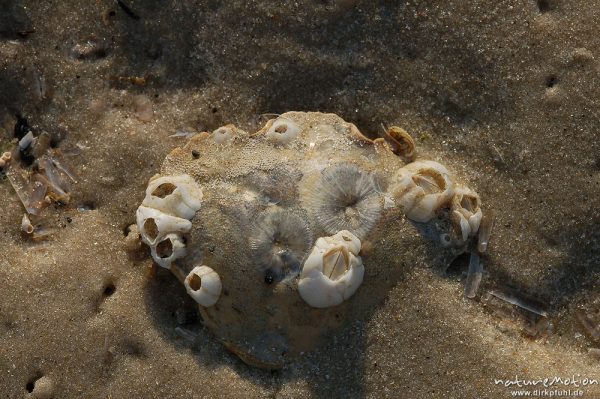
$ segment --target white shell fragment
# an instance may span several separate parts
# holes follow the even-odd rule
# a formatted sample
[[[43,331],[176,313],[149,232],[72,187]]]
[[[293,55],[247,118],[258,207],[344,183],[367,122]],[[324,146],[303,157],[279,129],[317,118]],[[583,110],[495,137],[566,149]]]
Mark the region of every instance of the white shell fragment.
[[[292,120],[286,118],[280,117],[275,119],[269,128],[266,133],[266,137],[271,141],[278,144],[284,145],[288,144],[297,137],[301,130],[300,126]]]
[[[394,177],[390,190],[396,202],[403,206],[405,215],[410,219],[417,222],[427,222],[434,217],[438,209],[439,209],[450,201],[454,193],[454,185],[446,168],[442,165],[433,161],[425,160],[411,163],[399,169]]]
[[[222,288],[222,284],[219,275],[211,268],[207,266],[196,266],[187,276],[184,283],[188,294],[199,304],[205,307],[209,307],[213,305],[218,301]]]
[[[191,220],[200,207],[203,195],[202,191],[193,178],[188,175],[177,175],[175,176],[167,176],[151,179],[146,191],[146,195],[142,203],[136,212],[137,226],[140,235],[143,242],[150,246],[152,256],[156,263],[165,268],[170,268],[172,262],[186,255],[185,242],[181,234],[189,232],[192,226]]]
[[[352,296],[361,284],[364,276],[364,268],[361,258],[357,256],[361,248],[361,241],[349,231],[343,230],[330,237],[323,237],[318,239],[311,253],[305,262],[298,285],[299,292],[303,300],[309,305],[316,308],[324,308],[338,305]]]

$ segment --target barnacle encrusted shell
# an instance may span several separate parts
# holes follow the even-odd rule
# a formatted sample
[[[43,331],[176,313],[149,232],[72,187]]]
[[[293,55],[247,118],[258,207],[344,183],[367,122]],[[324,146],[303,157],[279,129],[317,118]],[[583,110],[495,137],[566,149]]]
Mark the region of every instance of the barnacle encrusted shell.
[[[440,242],[440,236],[453,232],[450,205],[453,183],[447,170],[438,163],[418,160],[407,165],[383,139],[370,140],[353,125],[332,114],[288,112],[270,121],[258,132],[247,134],[229,124],[216,132],[196,134],[184,147],[175,149],[166,157],[159,175],[149,183],[154,187],[161,178],[188,176],[196,183],[202,206],[191,219],[178,208],[165,216],[143,204],[138,211],[138,228],[145,242],[155,248],[167,238],[174,245],[185,240],[185,255],[174,260],[184,276],[199,265],[210,267],[218,276],[223,289],[213,306],[198,306],[204,323],[227,347],[247,363],[264,368],[280,368],[290,358],[314,348],[321,342],[354,320],[368,318],[408,268],[429,266],[440,272],[459,254],[465,250],[466,242]],[[415,212],[401,194],[406,175],[413,184],[421,168],[438,170],[445,186],[436,190],[426,186],[428,195],[435,191],[437,200],[427,208],[427,223],[415,223],[404,214]],[[324,297],[319,290],[336,287],[336,282],[348,284],[334,300],[309,303],[313,295]],[[333,284],[300,284],[308,288],[308,303],[299,291],[299,283],[314,274],[326,275]],[[411,259],[421,259],[420,264],[407,264],[408,253]],[[427,174],[419,187],[430,184]],[[308,257],[315,252],[315,264]],[[172,226],[164,233],[162,225]],[[155,223],[144,226],[149,218]]]

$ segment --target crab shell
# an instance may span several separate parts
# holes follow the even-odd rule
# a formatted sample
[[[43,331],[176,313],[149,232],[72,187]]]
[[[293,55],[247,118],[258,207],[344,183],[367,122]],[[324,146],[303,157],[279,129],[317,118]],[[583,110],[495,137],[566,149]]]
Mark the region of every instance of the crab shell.
[[[208,132],[193,136],[184,147],[173,150],[162,165],[160,176],[190,175],[203,190],[202,207],[191,220],[192,225],[186,236],[186,256],[177,260],[184,273],[188,273],[197,265],[205,265],[217,272],[223,289],[218,299],[211,307],[198,306],[205,324],[224,345],[246,363],[262,368],[276,369],[303,352],[310,351],[354,321],[368,319],[390,290],[411,265],[406,259],[420,259],[441,272],[465,247],[443,246],[439,243],[439,231],[452,231],[450,218],[433,217],[426,230],[406,219],[402,205],[389,201],[391,186],[397,171],[406,166],[383,139],[372,140],[363,135],[356,127],[333,114],[289,112],[278,117],[292,122],[298,131],[291,140],[278,141],[267,137],[276,120],[270,121],[256,133],[247,135],[230,128],[233,136],[226,146],[216,142]],[[378,200],[368,202],[377,207],[378,217],[363,233],[359,242],[348,242],[348,257],[360,258],[364,267],[363,283],[342,303],[325,308],[314,308],[305,302],[297,290],[302,271],[292,267],[284,270],[290,274],[279,281],[273,281],[265,271],[264,261],[272,256],[257,258],[252,235],[266,213],[281,210],[300,218],[310,231],[314,244],[331,236],[319,217],[320,210],[314,207],[314,191],[331,189],[322,180],[328,168],[341,164],[352,165],[370,178]],[[275,231],[271,234],[273,246],[262,246],[285,261],[286,245],[285,238],[293,235]],[[299,262],[304,266],[313,247],[309,245],[296,250]],[[351,211],[354,203],[329,204],[340,212]],[[360,241],[368,243],[369,252],[360,254]],[[280,228],[294,228],[294,223],[281,223]],[[272,190],[281,186],[286,190]]]

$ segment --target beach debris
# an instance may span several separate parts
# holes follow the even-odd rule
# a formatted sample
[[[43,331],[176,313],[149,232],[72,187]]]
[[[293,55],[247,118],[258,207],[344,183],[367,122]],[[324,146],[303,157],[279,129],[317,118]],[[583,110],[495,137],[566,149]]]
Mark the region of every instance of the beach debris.
[[[83,43],[78,43],[73,46],[69,52],[71,57],[78,60],[89,60],[94,61],[106,57],[108,49],[106,41],[100,39],[94,35],[90,35]]]
[[[54,235],[55,231],[55,230],[50,228],[39,226],[34,230],[34,231],[32,235],[31,236],[32,241],[37,242],[41,241],[45,241],[49,239]]]
[[[483,265],[480,256],[476,251],[471,251],[468,272],[466,281],[465,286],[464,294],[466,298],[471,298],[471,299],[475,297],[483,276]]]
[[[143,122],[150,122],[152,119],[154,114],[152,102],[148,96],[144,95],[137,95],[133,98],[133,102],[135,109],[135,117],[139,120]]]
[[[501,322],[499,327],[504,330],[518,329],[521,333],[530,338],[536,339],[553,334],[554,327],[551,320],[546,313],[541,302],[532,298],[526,296],[517,290],[511,289],[505,287],[501,290],[496,290],[486,291],[481,299],[481,303],[485,305]],[[516,302],[522,305],[525,302],[529,303],[524,306],[515,305]],[[498,295],[498,291],[503,293]],[[537,312],[532,312],[533,308]],[[545,316],[539,313],[546,314]]]
[[[543,305],[536,300],[525,296],[521,293],[513,289],[508,288],[498,289],[500,288],[490,289],[489,293],[495,297],[521,308],[544,317],[548,317],[547,311],[542,307]]]
[[[34,231],[34,227],[31,222],[27,214],[28,213],[25,213],[22,218],[21,227],[22,232],[27,233],[25,234],[31,235]]]
[[[486,252],[488,247],[489,241],[493,227],[495,218],[495,214],[492,210],[488,210],[483,214],[479,228],[478,241],[477,247],[478,251],[482,254]]]
[[[52,200],[66,204],[70,202],[70,176],[59,169],[56,165],[52,158],[48,156],[44,156],[37,160],[37,163],[39,170],[44,173],[45,178],[47,179],[48,195]]]
[[[51,143],[51,135],[46,132],[42,132],[35,140],[33,144],[31,153],[34,159],[41,157],[45,154],[50,147]]]

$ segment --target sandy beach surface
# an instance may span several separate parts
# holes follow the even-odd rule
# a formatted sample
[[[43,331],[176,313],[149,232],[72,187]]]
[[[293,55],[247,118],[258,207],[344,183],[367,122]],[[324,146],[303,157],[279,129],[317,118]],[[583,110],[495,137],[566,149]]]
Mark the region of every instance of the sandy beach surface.
[[[519,387],[510,382],[538,382],[534,389],[582,391],[584,397],[599,397],[600,272],[600,62],[600,2],[590,0],[464,1],[373,1],[333,0],[282,2],[250,1],[34,1],[0,0],[0,153],[15,148],[15,126],[46,134],[77,177],[67,204],[54,203],[31,219],[39,236],[37,240],[20,231],[24,208],[6,175],[0,183],[0,398],[503,398]],[[304,354],[278,371],[251,368],[227,351],[202,324],[193,302],[168,270],[154,270],[147,248],[129,251],[126,236],[149,180],[172,149],[185,145],[189,135],[232,123],[247,131],[257,131],[271,115],[293,110],[331,112],[356,125],[367,137],[379,137],[387,126],[398,125],[411,133],[421,154],[441,162],[481,195],[484,210],[493,210],[496,219],[481,286],[474,300],[463,297],[468,258],[460,257],[441,272],[416,253],[404,255],[405,272],[369,317],[350,321],[316,351]],[[545,388],[540,380],[563,378],[563,382]]]

